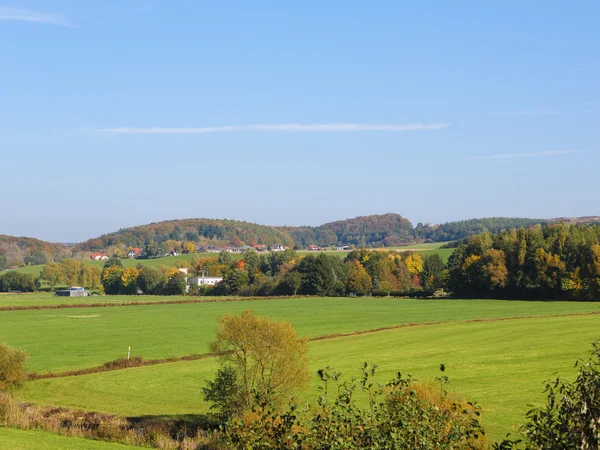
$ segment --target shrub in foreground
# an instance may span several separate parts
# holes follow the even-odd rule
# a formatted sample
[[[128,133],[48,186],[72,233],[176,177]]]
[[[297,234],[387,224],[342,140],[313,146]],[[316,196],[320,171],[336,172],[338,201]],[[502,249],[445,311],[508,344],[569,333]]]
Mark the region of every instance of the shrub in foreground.
[[[376,367],[365,363],[361,378],[344,383],[340,381],[341,374],[328,369],[319,372],[322,384],[320,388],[321,394],[316,405],[300,412],[293,404],[283,414],[270,410],[253,410],[231,420],[226,427],[226,439],[237,448],[268,449],[320,449],[325,450],[373,448],[407,450],[449,450],[484,449],[487,445],[479,419],[480,411],[477,405],[451,397],[431,386],[416,383],[398,373],[397,378],[382,386],[374,380]],[[361,407],[355,398],[359,393],[367,397],[367,407]]]
[[[21,350],[15,349],[5,344],[0,343],[0,392],[10,391],[18,387],[27,380],[27,373],[24,365],[27,355]]]

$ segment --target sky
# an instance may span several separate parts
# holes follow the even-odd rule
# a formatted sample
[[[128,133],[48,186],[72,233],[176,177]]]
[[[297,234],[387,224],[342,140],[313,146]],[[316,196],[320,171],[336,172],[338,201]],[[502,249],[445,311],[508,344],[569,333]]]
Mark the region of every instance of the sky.
[[[599,1],[528,2],[518,1],[390,2],[305,1],[301,2],[56,0],[0,0],[0,234],[35,237],[56,242],[77,242],[125,227],[178,218],[228,218],[270,225],[314,225],[367,214],[398,213],[414,222],[437,223],[470,218],[498,216],[543,218],[600,214],[599,182],[600,52]]]

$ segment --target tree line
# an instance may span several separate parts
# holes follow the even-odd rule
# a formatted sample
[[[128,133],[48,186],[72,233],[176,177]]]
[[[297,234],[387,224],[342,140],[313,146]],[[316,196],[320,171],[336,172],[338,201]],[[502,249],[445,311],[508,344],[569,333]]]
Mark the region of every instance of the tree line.
[[[448,261],[448,274],[447,287],[454,295],[464,297],[527,298],[578,300],[598,300],[600,293],[600,226],[568,225],[562,223],[554,225],[537,225],[527,229],[523,228],[506,231],[495,234],[485,233],[471,237],[468,242],[457,247]]]

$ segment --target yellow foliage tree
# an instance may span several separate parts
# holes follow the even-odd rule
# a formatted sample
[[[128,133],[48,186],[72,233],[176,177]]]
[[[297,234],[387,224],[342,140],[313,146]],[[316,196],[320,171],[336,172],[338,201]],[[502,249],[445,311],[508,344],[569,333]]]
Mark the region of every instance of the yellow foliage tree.
[[[226,315],[220,318],[219,325],[215,341],[210,344],[211,351],[217,353],[224,364],[232,364],[236,369],[244,396],[245,404],[248,408],[255,407],[279,406],[294,393],[301,389],[309,380],[307,352],[308,351],[307,338],[299,336],[289,322],[279,322],[260,316],[249,309],[238,315]]]
[[[127,287],[131,285],[136,282],[139,275],[140,271],[134,267],[129,267],[124,270],[122,275],[121,278],[121,282],[124,287]]]
[[[194,244],[190,242],[187,242],[186,245],[186,249],[187,253],[195,253],[195,251],[196,249]]]
[[[405,263],[411,275],[418,274],[423,271],[423,259],[419,253],[412,253],[406,257]]]
[[[462,270],[465,271],[471,266],[479,262],[481,258],[479,255],[471,255],[466,258],[465,259],[461,267]]]

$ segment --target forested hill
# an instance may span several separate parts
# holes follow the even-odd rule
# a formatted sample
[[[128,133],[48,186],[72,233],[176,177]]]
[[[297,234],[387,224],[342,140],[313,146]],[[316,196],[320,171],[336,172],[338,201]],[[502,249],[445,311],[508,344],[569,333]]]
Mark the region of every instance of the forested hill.
[[[50,261],[55,257],[61,258],[72,256],[72,251],[68,246],[61,244],[56,244],[43,241],[34,238],[0,235],[0,270],[14,266],[45,264]]]
[[[76,250],[85,251],[105,250],[113,246],[144,247],[150,240],[160,244],[169,241],[185,241],[197,244],[221,246],[229,244],[236,245],[279,244],[301,248],[314,244],[324,247],[339,244],[346,244],[362,247],[391,247],[423,241],[435,242],[456,240],[485,231],[494,233],[506,229],[524,227],[547,222],[543,220],[502,218],[475,219],[432,226],[419,224],[415,228],[409,220],[397,214],[384,214],[365,216],[337,221],[314,227],[268,226],[232,220],[194,219],[174,220],[127,228],[92,239],[76,246]]]
[[[536,224],[550,224],[563,222],[584,224],[600,222],[600,217],[564,218],[552,219],[492,218],[475,219],[445,223],[440,225],[417,224],[415,228],[409,220],[397,214],[385,214],[358,217],[351,219],[337,221],[314,227],[277,227],[232,220],[198,219],[171,220],[123,229],[74,245],[54,244],[31,238],[22,238],[0,235],[0,269],[31,264],[41,264],[51,260],[81,255],[87,258],[92,251],[108,251],[115,248],[144,247],[152,240],[158,245],[176,242],[190,242],[200,246],[213,245],[217,247],[264,244],[269,245],[279,244],[292,247],[305,248],[313,243],[322,247],[340,244],[345,244],[361,247],[390,247],[419,242],[432,242],[455,241],[485,231],[495,233],[513,228],[529,228]]]
[[[246,222],[225,219],[221,220],[207,219],[185,219],[166,221],[128,228],[100,236],[99,238],[91,239],[77,246],[77,248],[86,251],[102,250],[115,245],[122,245],[134,247],[141,247],[152,239],[159,244],[169,240],[176,241],[201,242],[207,241],[226,242],[234,245],[277,244],[293,246],[294,242],[290,234],[276,227],[262,225]]]

